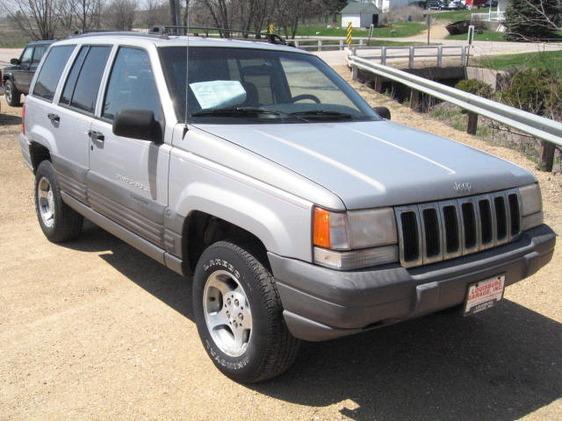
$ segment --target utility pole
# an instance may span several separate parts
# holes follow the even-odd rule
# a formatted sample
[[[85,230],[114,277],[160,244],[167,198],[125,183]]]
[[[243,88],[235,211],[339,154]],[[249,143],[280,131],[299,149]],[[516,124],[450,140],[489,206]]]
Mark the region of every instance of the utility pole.
[[[174,26],[178,26],[179,24],[178,2],[178,0],[169,0],[170,21],[170,25]]]
[[[431,15],[429,12],[426,16],[427,20],[427,43],[429,46],[430,42],[430,38],[431,24]]]

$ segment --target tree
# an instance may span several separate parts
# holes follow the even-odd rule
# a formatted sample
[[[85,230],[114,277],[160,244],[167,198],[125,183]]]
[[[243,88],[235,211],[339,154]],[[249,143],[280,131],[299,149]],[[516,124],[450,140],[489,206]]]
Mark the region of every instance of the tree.
[[[11,21],[15,23],[23,32],[32,38],[45,40],[54,38],[58,23],[57,12],[57,7],[56,0],[12,0],[7,6],[8,15]]]
[[[555,38],[560,22],[560,16],[562,9],[560,0],[510,0],[506,12],[505,25],[507,29],[506,33],[506,37],[511,40],[534,40],[544,38]]]
[[[135,12],[137,7],[136,0],[114,0],[108,5],[107,16],[107,22],[112,29],[126,31],[131,30],[133,26],[135,16]]]

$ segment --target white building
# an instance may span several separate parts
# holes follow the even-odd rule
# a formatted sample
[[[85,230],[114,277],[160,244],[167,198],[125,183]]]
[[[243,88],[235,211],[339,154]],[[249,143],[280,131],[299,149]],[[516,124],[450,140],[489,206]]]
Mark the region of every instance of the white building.
[[[350,1],[345,8],[341,10],[341,25],[343,28],[347,27],[350,22],[353,28],[368,28],[372,24],[378,26],[380,10],[376,7],[374,3],[370,1],[366,2],[358,1]]]

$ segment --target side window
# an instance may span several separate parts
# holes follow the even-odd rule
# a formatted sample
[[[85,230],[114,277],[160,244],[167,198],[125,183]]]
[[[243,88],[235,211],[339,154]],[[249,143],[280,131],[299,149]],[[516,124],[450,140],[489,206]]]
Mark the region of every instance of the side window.
[[[47,47],[45,46],[36,46],[33,53],[32,65],[37,66],[41,60],[41,59],[45,52]]]
[[[132,109],[153,111],[156,120],[161,121],[163,116],[157,88],[155,82],[148,54],[145,50],[129,47],[121,47],[116,56],[108,83],[103,106],[102,117],[109,120],[113,120],[116,114],[122,110],[127,109]]]
[[[42,66],[33,90],[33,96],[41,97],[48,100],[52,100],[61,75],[66,64],[75,46],[73,45],[66,45],[62,46],[53,47],[49,52],[43,65]]]
[[[20,63],[23,65],[30,65],[32,61],[33,47],[29,47],[25,49],[20,58]]]
[[[86,46],[82,47],[69,73],[61,98],[60,102],[76,109],[90,113],[94,112],[98,91],[105,66],[111,50],[110,46]]]

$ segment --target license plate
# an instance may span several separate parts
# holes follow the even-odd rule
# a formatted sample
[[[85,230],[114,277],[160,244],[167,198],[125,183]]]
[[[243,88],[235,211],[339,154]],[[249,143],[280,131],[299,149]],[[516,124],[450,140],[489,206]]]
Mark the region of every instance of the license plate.
[[[473,314],[491,308],[503,298],[505,279],[505,275],[498,275],[491,278],[469,285],[464,311],[465,316]]]

